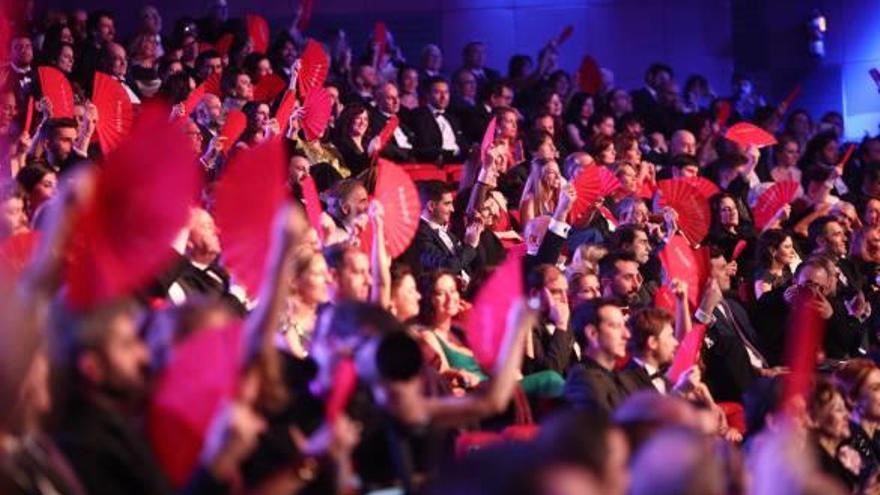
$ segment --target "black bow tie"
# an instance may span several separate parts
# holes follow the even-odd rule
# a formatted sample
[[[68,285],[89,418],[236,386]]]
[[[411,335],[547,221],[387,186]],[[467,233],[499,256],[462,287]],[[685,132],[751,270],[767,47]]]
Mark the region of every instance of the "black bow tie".
[[[445,112],[443,111],[434,111],[433,114],[435,118],[441,116],[443,116]]]
[[[649,374],[649,379],[652,381],[656,379],[661,378],[661,380],[664,376],[664,374],[662,372],[658,371],[651,374]]]

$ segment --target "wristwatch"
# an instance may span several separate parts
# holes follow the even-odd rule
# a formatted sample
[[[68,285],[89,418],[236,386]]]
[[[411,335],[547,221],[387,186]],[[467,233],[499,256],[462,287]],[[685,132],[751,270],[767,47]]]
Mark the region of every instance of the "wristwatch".
[[[716,322],[717,318],[710,314],[705,312],[699,307],[694,314],[694,318],[699,322],[707,326],[711,326]]]

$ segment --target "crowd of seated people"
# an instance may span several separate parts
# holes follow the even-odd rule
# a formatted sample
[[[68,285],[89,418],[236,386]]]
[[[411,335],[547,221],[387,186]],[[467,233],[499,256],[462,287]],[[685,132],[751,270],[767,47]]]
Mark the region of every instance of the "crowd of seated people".
[[[259,52],[247,19],[230,16],[225,0],[163,26],[163,13],[150,5],[140,8],[135,32],[117,33],[115,11],[81,9],[36,11],[30,1],[4,22],[0,92],[0,261],[17,254],[23,237],[38,239],[24,268],[0,275],[0,493],[43,495],[213,493],[645,494],[652,493],[878,493],[880,483],[880,136],[867,133],[860,142],[847,142],[840,112],[818,115],[767,100],[746,74],[734,74],[728,96],[716,91],[704,76],[676,73],[674,60],[649,65],[639,89],[615,86],[611,59],[590,92],[559,65],[560,39],[549,40],[535,56],[511,53],[505,73],[486,65],[487,40],[468,42],[459,57],[429,43],[409,62],[392,36],[359,48],[341,28],[317,33],[305,27],[303,5],[294,8],[294,21],[272,30],[266,53]],[[203,186],[173,247],[173,263],[124,295],[84,312],[65,306],[65,251],[106,153],[95,132],[103,120],[93,89],[98,72],[120,82],[137,114],[155,102],[167,104],[170,121],[182,121]],[[156,383],[178,348],[190,337],[235,323],[243,326],[248,352],[239,371],[242,391],[212,411],[211,427],[197,439],[198,460],[180,479],[142,421],[156,399]],[[230,266],[217,222],[216,187],[237,157],[279,140],[284,146],[289,203],[271,229],[264,278],[257,296]],[[378,161],[408,171],[430,167],[432,180],[416,177],[419,200],[414,238],[400,255],[389,256],[383,232],[387,206],[373,200]],[[468,328],[482,289],[510,256],[522,256],[522,288],[509,299],[494,362],[488,365]],[[306,46],[316,40],[330,58],[324,89],[331,106],[324,134],[308,138],[302,108],[277,119],[287,88],[296,88]],[[823,329],[804,391],[790,396],[791,349],[806,337],[790,324],[805,293]],[[692,200],[706,208],[706,231],[695,239],[688,212],[660,202],[662,184],[701,184],[713,192]],[[59,115],[38,72],[45,65],[59,70],[73,90],[73,115]],[[337,369],[355,361],[358,384],[341,412],[333,413]],[[742,145],[724,136],[736,123],[751,123],[776,138],[773,146]],[[759,219],[761,195],[777,186],[792,187],[791,200]],[[600,177],[616,186],[584,208],[584,177]],[[668,253],[686,244],[703,265],[673,272]],[[306,186],[315,187],[322,207],[318,221],[305,214]],[[244,130],[231,140],[223,132],[228,116],[244,115]],[[208,81],[218,86],[187,109],[190,95]],[[274,76],[285,86],[272,97],[259,95]],[[398,122],[386,142],[380,137],[388,122]]]

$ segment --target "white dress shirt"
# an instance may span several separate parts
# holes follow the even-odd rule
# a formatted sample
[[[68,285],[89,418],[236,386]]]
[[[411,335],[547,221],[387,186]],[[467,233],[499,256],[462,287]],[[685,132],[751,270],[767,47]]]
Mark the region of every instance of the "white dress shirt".
[[[429,110],[433,113],[435,121],[437,124],[440,130],[442,138],[442,144],[441,148],[445,151],[450,151],[457,155],[460,150],[456,140],[454,131],[449,121],[445,116],[445,110],[439,110],[429,106]]]

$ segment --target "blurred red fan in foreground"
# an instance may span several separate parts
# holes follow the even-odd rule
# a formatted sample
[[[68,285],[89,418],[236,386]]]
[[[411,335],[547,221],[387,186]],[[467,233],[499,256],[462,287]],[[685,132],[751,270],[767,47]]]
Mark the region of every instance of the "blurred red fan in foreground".
[[[38,74],[43,95],[49,100],[52,106],[52,114],[54,118],[74,118],[74,94],[70,83],[64,73],[53,67],[43,66],[38,68]]]
[[[479,292],[467,318],[465,329],[468,345],[472,349],[476,359],[483,369],[491,369],[495,364],[506,330],[507,315],[512,303],[524,295],[523,273],[523,259],[521,254],[509,252],[504,262],[498,266]]]
[[[330,66],[330,61],[321,44],[309,38],[303,51],[300,61],[301,64],[297,78],[297,87],[300,98],[305,99],[312,90],[318,88],[322,87],[327,77]]]
[[[113,78],[100,72],[95,72],[92,101],[96,107],[100,117],[97,122],[96,131],[103,154],[107,154],[117,147],[124,137],[128,135],[134,124],[134,109],[128,94],[120,82]]]
[[[27,99],[28,101],[26,111],[26,115],[24,124],[22,128],[23,132],[30,134],[30,130],[32,125],[33,120],[33,116],[34,104],[33,95]]]
[[[594,165],[585,167],[573,182],[577,197],[570,214],[572,224],[580,227],[585,225],[594,209],[606,197],[612,194],[620,188],[620,183],[616,177],[604,167]]]
[[[732,113],[732,107],[731,103],[727,100],[719,100],[716,106],[717,113],[716,114],[716,124],[720,127],[724,127],[729,119]]]
[[[300,0],[301,11],[297,20],[296,28],[301,33],[305,32],[311,19],[314,5],[314,0]]]
[[[726,138],[738,144],[744,148],[755,146],[759,148],[776,144],[777,142],[774,136],[763,129],[753,124],[745,122],[740,122],[730,127],[725,134]]]
[[[192,334],[175,347],[171,360],[158,377],[147,415],[147,435],[161,467],[175,487],[183,486],[196,468],[201,450],[211,422],[222,405],[236,396],[241,365],[243,328],[242,323],[238,322],[222,329],[203,329]]]
[[[234,34],[230,33],[224,33],[217,41],[215,47],[216,51],[223,56],[227,56],[228,55],[235,40]]]
[[[356,367],[352,358],[345,358],[338,362],[333,372],[332,385],[329,396],[327,400],[325,414],[326,421],[331,424],[335,422],[344,411],[351,397],[355,391],[357,383]]]
[[[794,181],[784,181],[775,183],[759,196],[752,210],[755,225],[759,231],[764,229],[777,213],[794,200],[798,192],[799,184]]]
[[[184,112],[183,116],[187,116],[191,114],[206,94],[213,94],[219,97],[221,96],[220,79],[221,76],[219,72],[214,72],[201,84],[194,89],[183,103],[184,108]]]
[[[379,21],[374,25],[373,46],[375,51],[374,54],[373,66],[378,68],[381,63],[386,51],[388,34],[386,26],[384,22]]]
[[[711,219],[711,214],[708,202],[698,188],[685,180],[679,179],[671,179],[658,182],[659,207],[669,207],[676,211],[678,216],[677,222],[680,230],[692,245],[697,245],[705,238],[709,230]]]
[[[7,280],[14,280],[18,278],[31,259],[39,240],[39,233],[36,231],[28,231],[26,232],[17,234],[6,239],[0,243],[0,276],[5,276]]]
[[[317,232],[320,240],[323,241],[324,232],[321,226],[321,220],[323,211],[316,185],[313,178],[309,175],[307,175],[300,183],[302,190],[306,214],[310,224]]]
[[[253,44],[253,52],[258,53],[265,54],[269,48],[270,34],[269,26],[267,20],[262,16],[249,13],[246,17],[246,23],[248,35]]]
[[[278,137],[253,148],[242,150],[234,155],[216,186],[215,193],[215,218],[221,234],[224,260],[230,271],[248,291],[249,295],[256,296],[262,282],[265,260],[269,250],[271,226],[276,213],[286,198],[286,161],[283,143]]]
[[[819,314],[818,306],[823,303],[821,298],[811,290],[804,288],[799,290],[792,303],[788,326],[784,361],[786,366],[790,368],[790,373],[786,376],[782,405],[788,404],[789,400],[798,396],[808,396],[815,372],[817,357],[823,341],[826,323]]]
[[[270,75],[263,76],[254,87],[253,94],[254,101],[265,103],[270,103],[287,88],[287,83],[281,77],[276,74],[268,74]]]
[[[301,124],[306,141],[314,141],[322,137],[329,123],[332,107],[332,99],[328,91],[323,88],[316,88],[310,91],[304,102],[304,107],[302,120]]]
[[[130,136],[105,158],[97,169],[93,194],[73,226],[66,276],[69,284],[70,301],[77,309],[90,309],[105,301],[124,295],[139,288],[175,258],[170,245],[188,219],[189,209],[200,188],[200,175],[188,139],[179,126],[168,124],[168,109],[160,105],[146,105]]]
[[[595,96],[602,87],[602,78],[600,69],[595,59],[587,54],[583,59],[578,72],[578,85],[581,91],[588,93]]]

